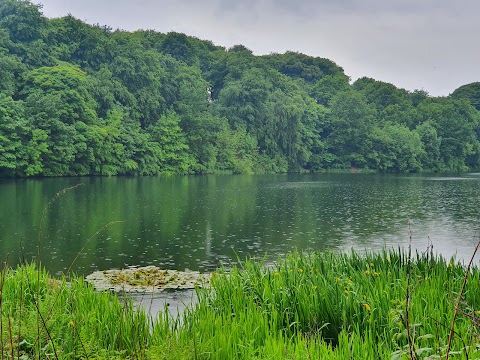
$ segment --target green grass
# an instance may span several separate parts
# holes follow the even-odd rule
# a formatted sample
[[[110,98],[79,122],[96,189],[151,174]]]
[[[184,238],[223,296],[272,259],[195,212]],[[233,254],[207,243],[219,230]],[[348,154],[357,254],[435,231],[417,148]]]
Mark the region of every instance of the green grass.
[[[411,261],[410,272],[408,257],[400,250],[373,254],[292,253],[271,268],[250,260],[228,271],[219,271],[213,276],[211,288],[197,290],[199,302],[180,318],[174,319],[162,312],[153,324],[143,312],[135,311],[130,302],[122,302],[108,293],[96,293],[81,278],[53,280],[43,270],[39,278],[35,265],[5,270],[0,281],[1,296],[1,357],[6,358],[62,358],[208,359],[410,359],[410,348],[417,358],[445,358],[454,311],[467,269],[459,263],[417,254]],[[455,359],[480,359],[480,270],[476,266],[470,271],[457,316],[449,356]],[[407,291],[410,297],[407,320]]]
[[[52,279],[43,269],[39,275],[35,265],[27,265],[12,269],[4,270],[0,288],[2,292],[2,300],[0,311],[2,322],[1,343],[1,358],[25,358],[35,357],[48,358],[92,358],[99,356],[107,358],[131,356],[136,356],[145,349],[150,338],[150,321],[144,313],[135,311],[131,302],[121,302],[109,293],[97,293],[80,278],[74,278],[68,284],[65,279]]]
[[[197,359],[374,359],[409,358],[410,354],[406,328],[406,293],[408,287],[410,296],[409,317],[410,343],[419,358],[445,356],[453,311],[465,274],[465,267],[443,259],[417,255],[412,261],[409,288],[407,284],[408,272],[408,258],[401,252],[384,252],[379,254],[292,254],[270,269],[257,262],[247,262],[240,268],[233,268],[227,273],[220,272],[212,280],[213,290],[199,290],[200,301],[194,310],[183,319],[183,325],[169,338],[169,324],[160,322],[155,329],[158,333],[152,346],[164,347],[163,338],[175,349],[192,348],[192,338],[197,342]],[[455,335],[452,342],[452,354],[459,352],[456,358],[480,358],[480,276],[478,268],[474,268],[469,276],[461,307],[461,314],[455,324]]]

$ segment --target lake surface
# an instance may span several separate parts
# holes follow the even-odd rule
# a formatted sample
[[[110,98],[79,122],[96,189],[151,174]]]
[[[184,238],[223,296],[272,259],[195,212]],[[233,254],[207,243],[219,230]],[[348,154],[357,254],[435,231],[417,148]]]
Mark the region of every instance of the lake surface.
[[[40,243],[40,261],[54,274],[71,270],[83,275],[98,270],[139,265],[154,265],[164,268],[210,271],[221,265],[228,266],[239,258],[265,256],[268,262],[294,250],[347,251],[353,248],[359,251],[408,246],[411,233],[413,247],[423,252],[432,243],[433,250],[448,257],[456,254],[458,259],[468,260],[480,236],[480,174],[465,174],[453,176],[346,174],[317,175],[208,176],[176,177],[116,177],[104,178],[0,179],[0,259],[13,266],[23,259],[30,261],[36,257]],[[58,192],[78,184],[82,185],[55,196]]]

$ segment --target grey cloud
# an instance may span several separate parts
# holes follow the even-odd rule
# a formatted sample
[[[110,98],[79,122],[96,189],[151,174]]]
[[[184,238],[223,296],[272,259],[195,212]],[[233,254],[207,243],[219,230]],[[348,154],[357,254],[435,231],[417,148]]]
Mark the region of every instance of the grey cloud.
[[[292,14],[308,16],[323,14],[333,15],[372,14],[389,14],[394,13],[399,15],[424,14],[439,12],[453,13],[460,12],[468,13],[480,10],[480,2],[473,0],[459,0],[455,2],[448,0],[382,0],[304,0],[300,1],[292,0],[272,0],[272,5],[286,10]]]
[[[110,1],[106,0],[38,0],[45,4],[44,11],[47,16],[60,16],[69,13],[87,22],[104,24],[128,30],[142,29],[154,29],[162,32],[177,31],[205,39],[226,47],[241,43],[259,55],[290,50],[302,52],[314,56],[326,57],[336,62],[353,78],[368,76],[409,89],[423,88],[434,95],[446,95],[467,82],[480,81],[480,51],[476,45],[480,27],[477,17],[480,12],[480,2],[476,0],[352,0],[202,0],[143,0],[134,2],[129,0]]]

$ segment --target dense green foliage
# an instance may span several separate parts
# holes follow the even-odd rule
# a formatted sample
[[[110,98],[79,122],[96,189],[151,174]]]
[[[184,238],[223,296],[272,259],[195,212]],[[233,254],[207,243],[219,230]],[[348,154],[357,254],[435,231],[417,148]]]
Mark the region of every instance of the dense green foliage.
[[[8,269],[0,272],[0,290],[2,294],[0,305],[0,350],[2,358],[73,359],[223,359],[366,359],[444,359],[447,353],[454,359],[480,359],[480,294],[478,290],[480,275],[478,267],[474,267],[468,275],[466,285],[462,291],[466,268],[457,263],[428,255],[417,255],[410,261],[406,253],[391,251],[377,254],[290,254],[271,268],[256,262],[247,262],[227,273],[214,273],[211,288],[199,289],[197,304],[175,319],[168,315],[168,309],[153,322],[141,311],[135,311],[128,300],[122,303],[108,293],[97,293],[80,279],[72,278],[68,286],[65,280],[53,280],[44,272],[38,274],[35,266],[22,266],[15,270]],[[460,296],[460,304],[449,349],[449,336],[454,312]]]
[[[71,16],[54,19],[44,18],[40,7],[27,0],[0,0],[0,176],[37,176],[143,174],[183,174],[225,171],[237,173],[293,172],[362,168],[385,172],[462,171],[480,168],[479,121],[480,90],[477,83],[460,87],[449,97],[433,98],[421,91],[409,92],[384,82],[362,77],[351,85],[342,68],[329,60],[292,52],[255,57],[250,50],[240,45],[227,49],[178,33],[163,34],[152,31],[127,32],[97,25],[89,25]]]

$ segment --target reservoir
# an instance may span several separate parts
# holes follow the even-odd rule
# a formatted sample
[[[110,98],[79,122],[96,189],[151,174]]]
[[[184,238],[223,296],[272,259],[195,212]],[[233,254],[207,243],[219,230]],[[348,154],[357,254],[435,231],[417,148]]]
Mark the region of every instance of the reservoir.
[[[406,248],[411,241],[412,248],[420,252],[427,250],[468,262],[479,238],[480,200],[480,173],[448,175],[310,174],[276,175],[220,175],[164,177],[106,177],[27,179],[0,179],[0,259],[11,266],[40,257],[42,263],[53,275],[72,271],[81,275],[104,269],[152,265],[168,269],[211,271],[220,266],[228,266],[246,258],[259,258],[269,263],[292,251],[366,251],[379,251],[383,248]]]

